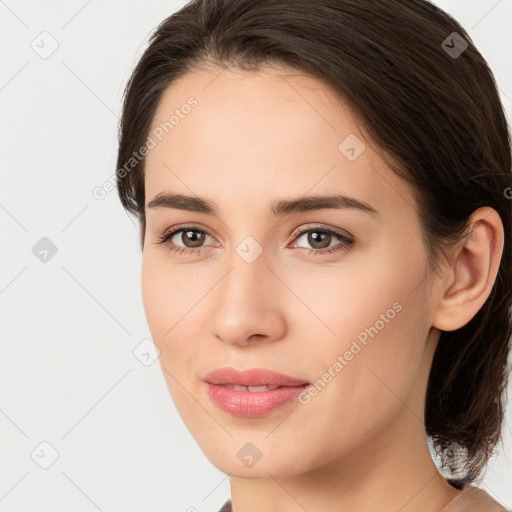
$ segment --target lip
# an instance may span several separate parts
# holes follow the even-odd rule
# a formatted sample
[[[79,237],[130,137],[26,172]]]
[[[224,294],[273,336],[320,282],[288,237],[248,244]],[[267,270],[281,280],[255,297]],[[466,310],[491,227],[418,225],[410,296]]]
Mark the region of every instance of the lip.
[[[250,386],[267,385],[292,386],[301,386],[308,383],[306,380],[293,377],[266,369],[258,368],[254,368],[242,371],[238,371],[233,368],[226,367],[217,369],[211,372],[204,377],[204,381],[211,384],[222,385],[228,384],[233,385]]]
[[[295,401],[298,397],[309,385],[305,384],[301,386],[284,386],[273,390],[252,392],[250,391],[237,391],[221,385],[206,383],[208,393],[210,397],[220,409],[235,416],[245,418],[256,418],[264,416],[276,409],[288,403]]]
[[[294,401],[310,385],[306,381],[269,370],[256,368],[240,372],[232,368],[221,368],[210,373],[203,379],[210,397],[220,409],[237,417],[250,418],[262,417],[281,406]],[[272,390],[264,391],[240,391],[228,388],[225,384],[242,386],[277,385],[281,387]]]

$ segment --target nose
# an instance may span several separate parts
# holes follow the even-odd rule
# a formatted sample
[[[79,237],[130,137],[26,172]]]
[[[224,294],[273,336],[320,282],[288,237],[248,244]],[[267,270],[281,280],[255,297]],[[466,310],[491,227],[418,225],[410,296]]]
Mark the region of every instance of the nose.
[[[213,319],[211,324],[213,336],[222,341],[233,345],[246,346],[255,342],[262,343],[268,343],[278,341],[286,335],[286,321],[283,304],[287,299],[284,286],[267,265],[269,261],[262,255],[254,261],[249,263],[242,258],[235,254],[231,261],[231,266],[218,285],[213,298]]]

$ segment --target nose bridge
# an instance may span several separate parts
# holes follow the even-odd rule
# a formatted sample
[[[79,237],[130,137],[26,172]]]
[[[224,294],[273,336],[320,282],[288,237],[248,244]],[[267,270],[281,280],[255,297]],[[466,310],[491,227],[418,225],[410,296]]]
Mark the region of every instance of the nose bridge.
[[[267,266],[270,262],[268,257],[268,253],[260,242],[252,235],[244,235],[238,243],[232,245],[231,254],[227,254],[228,263],[230,268],[229,272],[225,277],[222,287],[222,293],[223,297],[229,298],[241,303],[251,299],[252,296],[257,300],[257,295],[268,278],[271,273]],[[260,235],[260,240],[264,235]]]
[[[234,250],[229,260],[229,269],[220,283],[215,299],[212,327],[214,335],[226,342],[244,344],[255,334],[263,336],[267,339],[281,336],[284,325],[274,292],[277,281],[268,267],[269,262],[262,247],[253,237],[246,237]]]
[[[261,309],[261,295],[264,294],[264,288],[269,276],[270,272],[267,267],[267,262],[262,251],[259,256],[255,257],[254,252],[254,248],[244,242],[236,248],[230,260],[230,269],[225,277],[221,286],[219,304],[219,308],[238,322],[242,321],[244,316],[244,311],[250,310],[254,313],[257,309]]]

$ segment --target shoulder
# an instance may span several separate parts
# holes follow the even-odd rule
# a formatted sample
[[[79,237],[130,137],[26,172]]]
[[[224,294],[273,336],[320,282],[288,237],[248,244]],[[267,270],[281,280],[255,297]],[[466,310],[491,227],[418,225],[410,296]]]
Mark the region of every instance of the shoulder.
[[[509,512],[500,503],[490,496],[487,492],[473,484],[465,484],[462,488],[459,494],[444,508],[442,512]]]

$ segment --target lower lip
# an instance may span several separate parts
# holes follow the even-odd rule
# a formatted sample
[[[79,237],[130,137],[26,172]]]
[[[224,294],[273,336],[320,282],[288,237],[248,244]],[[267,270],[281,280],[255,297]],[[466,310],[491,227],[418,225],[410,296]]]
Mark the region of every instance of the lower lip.
[[[305,384],[301,386],[287,386],[267,391],[256,392],[244,391],[236,391],[225,386],[206,383],[208,393],[214,402],[224,411],[239,417],[252,418],[261,417],[266,415],[277,408],[296,399],[310,384]]]

